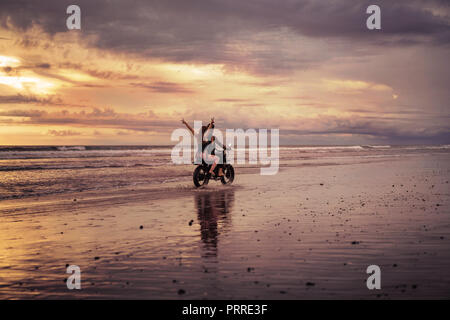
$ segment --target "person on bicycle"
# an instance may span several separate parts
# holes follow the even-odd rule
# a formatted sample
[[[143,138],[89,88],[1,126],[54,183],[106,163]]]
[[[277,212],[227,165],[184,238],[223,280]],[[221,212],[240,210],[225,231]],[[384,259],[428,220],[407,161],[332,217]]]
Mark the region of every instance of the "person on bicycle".
[[[215,143],[218,143],[220,145],[213,135],[212,135],[214,127],[214,118],[212,118],[208,126],[202,126],[201,130],[202,152],[202,158],[208,163],[212,163],[209,173],[211,175],[221,159],[215,155]],[[199,140],[200,137],[198,137],[191,126],[183,119],[181,121],[188,129],[193,135],[195,137]],[[223,170],[221,165],[219,168],[218,175],[219,177],[223,176]]]

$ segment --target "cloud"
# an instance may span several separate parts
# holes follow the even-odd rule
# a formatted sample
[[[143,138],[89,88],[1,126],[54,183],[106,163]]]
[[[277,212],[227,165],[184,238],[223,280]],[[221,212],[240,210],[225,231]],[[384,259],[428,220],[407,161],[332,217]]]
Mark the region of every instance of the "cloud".
[[[294,135],[298,136],[317,135],[360,135],[379,138],[394,143],[410,142],[413,141],[425,143],[450,143],[450,128],[446,125],[426,126],[428,127],[417,125],[416,122],[405,119],[382,117],[372,117],[352,116],[346,117],[322,116],[313,120],[299,120],[298,126],[304,129],[290,129],[282,130],[283,135]],[[403,125],[399,125],[399,122],[403,122]]]
[[[136,87],[138,87],[148,89],[153,92],[164,93],[193,93],[194,91],[182,85],[177,83],[171,82],[157,81],[159,82],[147,83],[132,83],[129,85]]]
[[[323,82],[326,87],[331,90],[335,90],[340,92],[345,91],[359,91],[363,90],[384,91],[389,91],[394,90],[388,86],[383,84],[371,83],[366,82],[362,81],[335,79],[324,79]]]
[[[26,105],[32,105],[48,107],[59,107],[88,108],[89,106],[81,104],[69,103],[65,102],[59,95],[47,95],[41,96],[30,94],[22,94],[18,93],[13,95],[0,95],[0,105],[4,104],[5,105],[16,105],[14,104],[21,105],[19,104]],[[85,85],[86,88],[90,85]]]
[[[60,98],[53,96],[44,97],[40,97],[32,95],[27,95],[17,94],[15,95],[0,95],[0,104],[35,104],[56,105],[54,104],[60,105],[62,104],[62,100]]]
[[[11,120],[3,120],[2,123],[12,125],[37,125],[60,126],[62,125],[74,127],[116,128],[117,129],[124,129],[138,131],[152,131],[156,128],[169,128],[174,126],[175,121],[171,120],[162,120],[155,116],[152,112],[135,114],[121,113],[116,113],[113,109],[109,108],[101,109],[96,108],[89,112],[84,111],[76,112],[71,112],[64,110],[57,112],[48,112],[40,110],[15,110],[0,112],[0,117],[21,118],[27,118],[29,119]]]
[[[53,136],[61,137],[70,136],[76,136],[81,135],[81,133],[70,130],[48,130],[47,134]]]
[[[447,62],[450,48],[449,7],[446,1],[378,0],[382,10],[382,31],[367,31],[365,9],[373,1],[315,0],[238,0],[149,1],[139,0],[127,2],[117,0],[77,1],[82,11],[82,31],[68,31],[65,25],[67,0],[32,1],[2,0],[0,4],[0,30],[10,41],[0,41],[0,49],[9,54],[0,61],[0,121],[2,125],[29,126],[54,126],[58,129],[90,128],[89,133],[99,128],[103,136],[112,135],[116,138],[143,132],[155,131],[169,133],[179,122],[179,118],[206,119],[213,114],[220,124],[227,127],[278,127],[287,135],[294,137],[337,135],[355,135],[400,141],[423,138],[430,142],[446,140],[448,130],[450,66]],[[54,83],[46,91],[40,87],[47,82]],[[145,113],[146,106],[150,106],[155,113]],[[115,108],[99,108],[111,105]]]
[[[66,62],[62,62],[57,65],[58,68],[64,69],[68,69],[74,71],[81,72],[91,76],[99,79],[110,80],[126,80],[137,79],[140,77],[133,74],[129,74],[121,72],[116,72],[109,70],[98,70],[85,65],[87,64],[80,63]],[[86,63],[89,64],[89,62]]]
[[[298,46],[309,39],[342,40],[356,48],[351,54],[356,54],[361,45],[375,49],[377,45],[405,46],[423,43],[448,46],[450,40],[449,15],[442,2],[431,1],[382,1],[382,32],[372,32],[367,30],[365,22],[368,16],[365,11],[371,1],[346,1],[280,0],[275,2],[271,0],[230,0],[226,1],[212,0],[197,0],[190,2],[179,0],[135,1],[131,3],[117,0],[113,1],[102,0],[96,1],[81,0],[76,3],[82,8],[82,30],[80,36],[97,48],[135,54],[177,62],[206,63],[219,63],[235,68],[239,66],[251,69],[287,70],[294,65],[308,66],[323,62],[324,56],[300,56],[284,49],[289,41]],[[3,27],[25,30],[37,25],[51,35],[61,32],[67,32],[65,25],[65,9],[71,2],[57,0],[41,2],[34,1],[3,0],[0,5],[0,19]],[[36,43],[31,39],[23,39],[23,45],[31,46]],[[374,54],[369,51],[365,54]]]
[[[47,112],[42,110],[12,110],[8,111],[4,111],[0,112],[0,117],[20,117],[35,118],[39,118],[47,114]]]
[[[414,141],[424,143],[450,143],[450,129],[447,124],[423,125],[418,124],[415,119],[402,118],[397,115],[390,117],[386,116],[366,115],[335,116],[323,115],[313,118],[302,117],[288,120],[279,118],[277,122],[261,119],[256,119],[242,109],[237,108],[230,114],[219,114],[217,128],[225,131],[226,128],[241,128],[246,129],[250,127],[261,128],[279,128],[282,140],[287,137],[322,136],[333,136],[346,135],[365,136],[369,138],[377,138],[387,142],[398,143]],[[167,114],[160,117],[151,112],[134,114],[115,112],[112,108],[100,109],[96,108],[91,111],[71,112],[65,110],[58,112],[49,112],[38,110],[13,110],[0,113],[0,117],[8,117],[0,122],[1,124],[12,125],[65,126],[72,128],[78,127],[115,129],[116,135],[130,135],[134,132],[158,132],[163,135],[168,135],[179,126],[179,119]],[[48,134],[55,136],[63,136],[76,135],[77,131],[68,130],[49,130]],[[199,112],[189,115],[194,119],[201,119],[205,116]]]
[[[240,103],[251,101],[250,99],[246,99],[232,98],[222,98],[214,100],[217,102],[242,102]]]

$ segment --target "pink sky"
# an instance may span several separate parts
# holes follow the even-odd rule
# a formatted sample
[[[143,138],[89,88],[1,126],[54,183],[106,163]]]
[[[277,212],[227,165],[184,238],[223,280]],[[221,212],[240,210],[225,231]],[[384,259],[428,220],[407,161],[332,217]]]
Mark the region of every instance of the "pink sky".
[[[170,133],[181,125],[179,119],[207,121],[213,115],[219,128],[279,128],[282,144],[373,144],[450,143],[449,116],[450,8],[445,1],[416,1],[380,2],[382,13],[382,30],[368,31],[365,24],[368,1],[277,1],[276,6],[273,1],[133,1],[78,1],[82,14],[82,30],[67,30],[65,9],[71,3],[64,1],[4,1],[0,5],[0,145],[70,144],[170,144]]]

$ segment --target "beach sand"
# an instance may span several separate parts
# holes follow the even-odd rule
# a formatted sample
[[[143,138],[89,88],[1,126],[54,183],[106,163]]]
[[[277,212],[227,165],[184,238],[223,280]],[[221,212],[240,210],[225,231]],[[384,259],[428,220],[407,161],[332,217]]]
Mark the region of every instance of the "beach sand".
[[[0,299],[28,298],[87,299],[317,299],[450,299],[450,212],[449,207],[450,153],[404,155],[334,163],[305,164],[301,166],[282,166],[275,176],[260,176],[258,170],[236,170],[236,181],[229,187],[213,181],[204,189],[195,189],[189,176],[179,181],[146,186],[118,188],[114,190],[81,192],[26,199],[11,199],[0,202]],[[68,290],[65,282],[67,265],[78,265],[81,270],[81,290]],[[381,269],[381,290],[369,290],[366,285],[368,265],[378,265]],[[194,166],[185,169],[193,171]]]

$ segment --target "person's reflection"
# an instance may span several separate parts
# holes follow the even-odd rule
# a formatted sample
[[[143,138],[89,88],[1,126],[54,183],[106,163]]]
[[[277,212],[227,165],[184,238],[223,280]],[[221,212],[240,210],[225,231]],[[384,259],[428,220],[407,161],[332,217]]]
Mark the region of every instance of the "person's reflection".
[[[200,192],[195,194],[195,200],[201,231],[201,238],[204,245],[204,257],[213,257],[217,256],[217,249],[219,230],[225,231],[230,222],[230,215],[234,200],[234,190],[223,190],[219,192]]]

